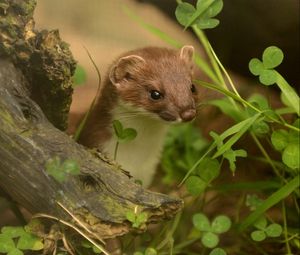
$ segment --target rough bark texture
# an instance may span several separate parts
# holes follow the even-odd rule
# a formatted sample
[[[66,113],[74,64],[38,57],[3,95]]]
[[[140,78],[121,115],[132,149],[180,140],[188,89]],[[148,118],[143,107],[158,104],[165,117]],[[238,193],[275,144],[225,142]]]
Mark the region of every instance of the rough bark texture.
[[[67,126],[67,119],[71,101],[71,96],[73,91],[71,78],[75,71],[76,63],[72,56],[67,44],[60,39],[58,30],[48,31],[45,30],[40,32],[34,30],[34,25],[33,14],[36,4],[36,0],[0,0],[0,57],[9,56],[15,65],[22,70],[30,84],[31,97],[38,103],[51,123],[61,130],[65,130]]]
[[[126,212],[131,211],[148,212],[147,222],[138,228],[143,231],[148,224],[172,217],[182,206],[182,200],[171,198],[165,195],[151,192],[134,183],[114,164],[104,160],[96,153],[88,151],[65,134],[53,126],[64,129],[66,124],[66,119],[71,92],[71,76],[74,70],[74,61],[65,43],[61,42],[57,31],[51,32],[44,31],[40,33],[33,30],[32,14],[36,1],[26,0],[0,0],[0,139],[0,187],[6,191],[16,201],[32,213],[46,213],[65,220],[70,220],[69,216],[56,202],[61,203],[84,223],[93,232],[101,238],[107,238],[124,234],[133,229],[126,218]],[[75,176],[69,176],[66,181],[60,183],[47,173],[45,169],[46,161],[58,156],[61,160],[74,159],[80,167],[80,174]],[[45,110],[45,116],[41,109]]]

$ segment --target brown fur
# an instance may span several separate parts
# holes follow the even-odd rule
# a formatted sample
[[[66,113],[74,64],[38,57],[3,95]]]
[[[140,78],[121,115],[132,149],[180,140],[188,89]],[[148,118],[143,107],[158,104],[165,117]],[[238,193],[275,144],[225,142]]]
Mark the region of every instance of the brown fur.
[[[181,117],[185,122],[185,116],[192,115],[196,109],[197,95],[197,90],[193,94],[191,90],[192,78],[192,59],[193,51],[188,47],[183,47],[181,51],[171,49],[154,47],[148,47],[128,52],[114,62],[102,86],[102,90],[94,108],[80,136],[79,142],[89,147],[99,147],[111,137],[112,110],[117,104],[119,99],[134,106],[142,108],[149,112],[156,114],[165,121],[173,121]],[[156,90],[162,93],[164,99],[160,100],[153,100],[149,95],[152,90]]]

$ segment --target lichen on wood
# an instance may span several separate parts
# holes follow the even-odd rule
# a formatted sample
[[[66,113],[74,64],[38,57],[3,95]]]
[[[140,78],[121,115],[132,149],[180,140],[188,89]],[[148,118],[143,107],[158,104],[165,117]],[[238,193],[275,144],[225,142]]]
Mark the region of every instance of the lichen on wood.
[[[39,105],[51,123],[61,130],[66,130],[67,124],[68,114],[71,102],[72,88],[72,77],[75,71],[76,63],[69,48],[67,43],[63,42],[60,38],[58,30],[46,31],[48,30],[39,31],[35,30],[34,25],[33,14],[36,4],[36,0],[0,0],[0,57],[9,57],[13,60],[14,64],[20,68],[29,82],[32,95],[31,96]]]

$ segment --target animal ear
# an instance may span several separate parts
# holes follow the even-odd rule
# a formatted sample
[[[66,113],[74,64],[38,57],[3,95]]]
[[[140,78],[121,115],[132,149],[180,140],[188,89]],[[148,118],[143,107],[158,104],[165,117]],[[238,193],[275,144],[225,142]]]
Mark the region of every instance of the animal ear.
[[[145,64],[145,60],[141,57],[137,55],[128,55],[130,56],[123,57],[118,60],[116,64],[112,67],[110,71],[109,76],[110,79],[113,84],[118,85],[124,80],[128,79],[136,72]]]
[[[182,47],[180,51],[180,58],[186,62],[190,67],[192,70],[193,66],[193,59],[194,51],[194,47],[189,45],[186,45]]]

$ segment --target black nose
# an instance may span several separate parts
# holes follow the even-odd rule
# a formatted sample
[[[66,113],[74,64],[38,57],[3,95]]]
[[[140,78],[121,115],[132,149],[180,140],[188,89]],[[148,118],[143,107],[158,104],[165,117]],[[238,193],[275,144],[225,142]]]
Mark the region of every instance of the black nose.
[[[194,109],[190,109],[183,111],[180,115],[181,119],[185,122],[190,121],[194,119],[196,115],[196,110]]]

